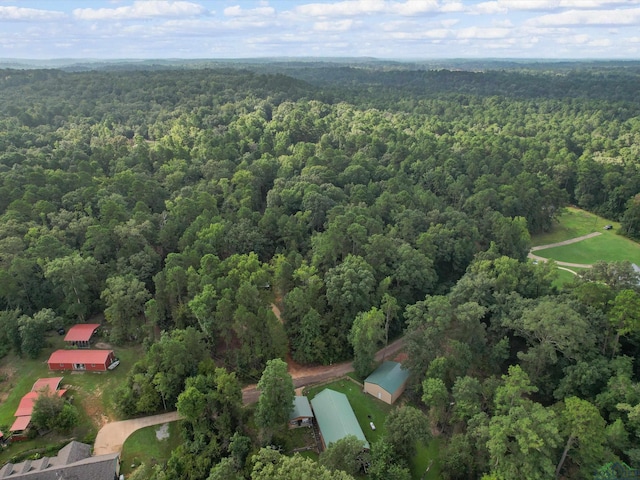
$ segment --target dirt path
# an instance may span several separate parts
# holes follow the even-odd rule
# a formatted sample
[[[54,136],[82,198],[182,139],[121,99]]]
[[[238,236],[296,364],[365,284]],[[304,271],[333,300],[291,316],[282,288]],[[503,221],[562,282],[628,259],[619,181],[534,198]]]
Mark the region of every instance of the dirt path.
[[[592,264],[584,264],[565,262],[554,260],[557,265],[566,267],[585,268],[592,268]],[[528,258],[542,262],[546,262],[550,259],[529,253]]]
[[[562,246],[568,245],[582,241],[591,238],[598,236],[602,234],[601,232],[592,232],[592,233],[578,237],[577,237],[563,241],[550,244],[543,245],[532,247],[530,251],[535,251],[540,250]]]
[[[94,445],[94,455],[99,455],[104,454],[121,452],[125,440],[134,432],[142,428],[155,425],[159,425],[178,420],[179,417],[177,412],[169,412],[169,413],[109,423],[102,427],[98,433]]]
[[[343,376],[353,371],[352,362],[345,362],[340,364],[309,367],[304,367],[294,362],[288,362],[289,366],[289,372],[293,379],[295,389],[296,388],[322,382]],[[391,359],[404,347],[404,338],[400,338],[386,347],[377,352],[376,357],[376,361],[380,361],[384,358]],[[243,390],[243,402],[245,405],[254,403],[258,400],[259,394],[255,384],[247,386]]]
[[[532,247],[527,257],[531,259],[543,262],[546,262],[550,259],[533,254],[532,252],[556,247],[568,245],[601,235],[601,232],[594,232],[589,234],[577,237],[560,242]],[[584,264],[567,262],[555,261],[557,265],[565,267],[586,268],[592,268],[592,264]],[[574,274],[577,274],[573,270],[565,269]]]

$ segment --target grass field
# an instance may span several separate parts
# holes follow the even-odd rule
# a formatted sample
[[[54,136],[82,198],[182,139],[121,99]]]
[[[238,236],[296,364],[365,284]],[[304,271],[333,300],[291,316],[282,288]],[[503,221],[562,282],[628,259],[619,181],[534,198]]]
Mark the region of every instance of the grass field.
[[[620,227],[619,223],[608,220],[586,211],[572,207],[568,207],[565,213],[560,216],[557,223],[551,232],[533,236],[531,237],[532,246],[544,245],[558,242],[582,236],[594,232],[601,232],[613,235]],[[603,230],[605,225],[613,225],[613,230],[607,231]]]
[[[179,422],[169,422],[168,428],[162,425],[146,427],[135,432],[126,440],[123,446],[121,461],[121,473],[127,475],[142,463],[149,465],[161,464],[167,461],[171,454],[171,451],[177,447],[181,442],[180,435]]]
[[[534,253],[546,258],[551,258],[558,261],[586,264],[590,264],[600,261],[623,261],[627,260],[633,263],[640,264],[640,245],[633,241],[609,231],[605,231],[601,235],[584,240],[573,244],[541,250]]]
[[[620,226],[619,224],[582,210],[574,208],[568,208],[566,212],[559,217],[559,222],[551,232],[532,237],[532,246],[540,246],[560,242],[599,231],[601,235],[568,245],[550,248],[536,251],[535,254],[545,258],[553,259],[557,261],[584,264],[592,264],[598,261],[623,261],[627,260],[633,263],[640,263],[640,245],[616,233]],[[569,272],[560,271],[557,284],[563,284],[571,280]],[[604,225],[613,225],[613,230],[605,230]]]
[[[65,347],[63,337],[53,333],[47,337],[48,344],[37,359],[21,358],[11,354],[0,361],[0,430],[6,431],[14,421],[14,413],[22,397],[31,390],[34,382],[39,378],[63,376],[62,387],[68,389],[67,396],[78,409],[80,414],[79,426],[69,435],[80,441],[92,442],[99,426],[106,421],[118,420],[113,405],[114,391],[124,380],[129,370],[142,353],[141,347],[119,347],[114,350],[121,363],[115,370],[103,373],[99,372],[83,372],[79,373],[63,372],[50,372],[46,362],[52,352],[56,349]],[[50,433],[41,438],[12,444],[0,453],[0,465],[19,453],[53,444],[65,439]]]

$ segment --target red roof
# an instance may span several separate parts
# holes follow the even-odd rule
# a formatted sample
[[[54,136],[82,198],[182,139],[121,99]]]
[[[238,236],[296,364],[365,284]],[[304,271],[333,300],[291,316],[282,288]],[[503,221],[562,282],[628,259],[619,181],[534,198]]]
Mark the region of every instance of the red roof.
[[[64,377],[53,377],[51,378],[42,378],[37,380],[32,387],[31,391],[35,392],[42,391],[47,389],[52,392],[58,390],[60,384]]]
[[[95,330],[99,328],[101,324],[77,324],[70,328],[63,341],[69,342],[80,341],[89,341]]]
[[[15,417],[29,416],[32,414],[33,408],[35,401],[39,394],[38,392],[30,392],[23,396],[15,413]]]
[[[29,415],[25,416],[21,416],[17,417],[10,429],[11,432],[20,431],[22,431],[26,429],[29,425],[31,421],[31,417],[32,416]]]
[[[49,364],[70,364],[74,363],[87,364],[106,364],[108,357],[114,352],[111,350],[85,350],[79,349],[77,350],[58,350],[52,353],[48,361]]]

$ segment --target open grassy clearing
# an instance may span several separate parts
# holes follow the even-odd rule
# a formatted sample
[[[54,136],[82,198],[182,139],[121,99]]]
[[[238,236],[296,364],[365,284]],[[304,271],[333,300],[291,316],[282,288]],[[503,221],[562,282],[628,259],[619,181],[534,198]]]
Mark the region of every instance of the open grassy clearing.
[[[613,234],[620,226],[619,222],[614,222],[586,211],[572,207],[568,207],[565,212],[559,218],[557,223],[551,232],[536,235],[531,237],[532,246],[544,245],[563,241],[582,236],[594,232],[601,232]],[[607,231],[603,230],[605,225],[613,225],[613,230]]]
[[[535,254],[546,258],[551,258],[557,261],[586,264],[590,264],[600,261],[623,261],[627,260],[636,264],[640,263],[640,245],[633,241],[609,231],[604,231],[601,235],[568,245],[541,250],[536,251]]]
[[[149,465],[162,464],[166,462],[169,458],[172,450],[176,448],[181,442],[179,421],[162,425],[152,426],[140,429],[132,434],[125,442],[123,446],[121,461],[121,472],[126,475],[130,474],[137,467],[142,463]]]
[[[36,439],[12,444],[0,453],[0,465],[21,452],[52,445],[72,438],[91,443],[100,426],[110,421],[118,420],[113,405],[115,390],[124,380],[129,370],[142,353],[142,347],[115,347],[114,350],[121,363],[115,370],[106,372],[49,372],[46,361],[54,350],[65,347],[63,337],[53,333],[47,336],[47,345],[37,359],[21,358],[11,354],[0,360],[0,425],[0,430],[7,431],[15,419],[14,414],[22,397],[31,390],[34,383],[38,378],[55,377],[60,376],[64,378],[60,387],[68,389],[67,396],[77,408],[80,415],[79,424],[66,438],[51,433]]]

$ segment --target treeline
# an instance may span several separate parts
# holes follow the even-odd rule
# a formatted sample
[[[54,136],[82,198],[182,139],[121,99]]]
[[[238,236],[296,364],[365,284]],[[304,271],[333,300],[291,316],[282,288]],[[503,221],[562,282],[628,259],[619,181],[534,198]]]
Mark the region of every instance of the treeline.
[[[614,219],[633,237],[640,232],[637,73],[618,69],[557,75],[542,72],[441,72],[321,70],[316,85],[284,75],[239,70],[120,70],[72,73],[53,70],[0,71],[0,346],[36,356],[42,343],[28,340],[41,335],[52,323],[82,321],[104,311],[113,343],[147,340],[148,354],[134,368],[120,396],[120,408],[127,415],[174,408],[186,385],[202,374],[202,390],[226,378],[201,362],[211,358],[244,380],[256,381],[269,359],[283,357],[289,348],[294,359],[305,364],[340,362],[364,351],[352,329],[385,317],[385,338],[407,331],[415,401],[430,410],[432,422],[471,456],[445,466],[451,479],[495,471],[499,478],[515,478],[494,465],[531,469],[527,478],[547,478],[565,439],[572,438],[561,471],[574,473],[588,463],[570,453],[576,435],[565,436],[559,401],[573,396],[596,406],[609,427],[619,429],[619,443],[604,444],[589,466],[614,457],[635,462],[635,397],[616,397],[606,381],[614,372],[635,393],[636,317],[630,317],[638,286],[630,280],[618,289],[613,284],[627,266],[607,277],[605,272],[561,294],[551,287],[552,268],[526,264],[530,234],[546,231],[569,202]],[[191,431],[193,462],[202,450],[213,460],[227,456],[230,447],[211,432],[206,441]],[[531,439],[520,439],[516,419],[557,426],[557,432],[530,432]],[[538,448],[544,459],[524,451],[503,456],[538,437],[552,439]],[[460,395],[468,395],[469,411],[460,412],[446,405],[463,403]],[[273,302],[282,308],[282,322],[272,313]],[[234,412],[234,424],[244,434],[243,421]],[[506,421],[514,433],[498,434]]]

